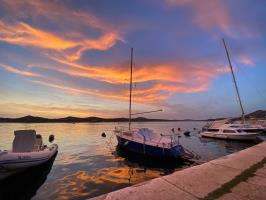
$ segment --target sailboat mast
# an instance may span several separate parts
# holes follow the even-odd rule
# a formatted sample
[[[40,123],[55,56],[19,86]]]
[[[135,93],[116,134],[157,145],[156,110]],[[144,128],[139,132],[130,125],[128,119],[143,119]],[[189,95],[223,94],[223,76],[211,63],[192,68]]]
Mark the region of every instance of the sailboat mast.
[[[230,59],[228,50],[226,46],[226,44],[224,38],[222,38],[223,44],[225,48],[226,53],[229,64],[229,65],[233,79],[233,80],[237,94],[240,105],[241,110],[242,114],[242,122],[245,123],[245,115],[243,107],[240,96],[238,88],[235,77],[232,65]]]
[[[130,87],[129,102],[129,131],[131,128],[131,108],[132,92],[132,75],[133,59],[133,48],[131,48],[131,54],[130,69]]]

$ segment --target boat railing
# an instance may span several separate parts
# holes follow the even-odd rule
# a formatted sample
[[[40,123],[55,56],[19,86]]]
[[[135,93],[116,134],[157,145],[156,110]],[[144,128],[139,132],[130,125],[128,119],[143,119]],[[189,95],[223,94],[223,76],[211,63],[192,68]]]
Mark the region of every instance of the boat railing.
[[[131,128],[129,131],[128,127],[124,126],[116,126],[114,131],[118,131],[116,132],[121,131],[126,131],[133,132],[139,130],[136,128]]]
[[[171,138],[169,139],[171,140],[170,147],[176,146],[174,145],[179,144],[179,139],[178,134],[174,133],[175,134],[161,134],[161,137],[159,141],[160,142],[163,137],[167,138]],[[168,146],[167,144],[166,146]]]

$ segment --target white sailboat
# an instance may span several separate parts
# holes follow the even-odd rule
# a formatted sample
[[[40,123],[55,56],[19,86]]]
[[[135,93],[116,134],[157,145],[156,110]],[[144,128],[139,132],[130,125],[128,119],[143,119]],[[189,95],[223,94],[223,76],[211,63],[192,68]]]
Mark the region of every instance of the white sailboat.
[[[233,122],[228,119],[216,121],[211,124],[201,132],[201,136],[206,137],[218,138],[223,139],[245,140],[253,140],[257,138],[264,129],[262,126],[258,125],[254,125],[247,123],[246,123],[244,110],[237,84],[234,73],[230,58],[229,53],[227,49],[226,44],[224,39],[222,39],[223,43],[226,53],[229,65],[237,95],[241,111],[241,117],[242,119],[240,123]]]
[[[173,128],[168,134],[164,134],[156,132],[149,128],[145,128],[133,129],[131,127],[131,118],[133,114],[131,112],[132,88],[132,76],[133,48],[131,48],[131,53],[130,76],[130,83],[129,106],[129,125],[128,129],[126,128],[115,128],[114,133],[116,135],[119,146],[134,153],[139,154],[156,157],[171,158],[177,158],[183,156],[185,152],[183,147],[179,143],[179,139]],[[158,112],[156,111],[149,111],[152,112]],[[137,114],[143,114],[141,113],[134,113]],[[148,112],[142,112],[145,113],[150,113]],[[160,111],[162,110],[157,110]]]

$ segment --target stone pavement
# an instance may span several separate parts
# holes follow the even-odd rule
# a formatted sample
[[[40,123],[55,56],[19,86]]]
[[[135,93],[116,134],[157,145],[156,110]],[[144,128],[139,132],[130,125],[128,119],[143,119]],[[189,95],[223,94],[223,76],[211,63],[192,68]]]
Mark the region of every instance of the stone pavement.
[[[266,198],[266,164],[264,164],[262,168],[260,168],[254,173],[247,180],[240,183],[231,189],[230,192],[217,199],[221,200],[233,200],[237,199],[242,200],[246,199],[257,200],[265,200]]]

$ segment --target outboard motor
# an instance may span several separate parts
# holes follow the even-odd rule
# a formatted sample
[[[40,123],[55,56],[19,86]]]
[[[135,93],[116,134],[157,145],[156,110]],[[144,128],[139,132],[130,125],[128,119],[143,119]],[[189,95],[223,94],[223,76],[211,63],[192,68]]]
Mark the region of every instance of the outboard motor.
[[[40,150],[42,148],[43,144],[42,135],[38,134],[36,136],[35,143],[37,150]]]
[[[49,136],[49,141],[51,144],[54,140],[54,135],[53,134]]]

